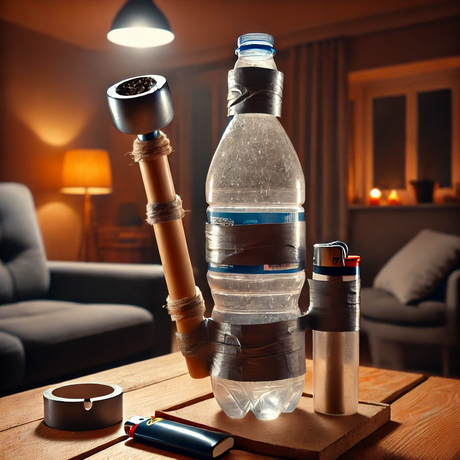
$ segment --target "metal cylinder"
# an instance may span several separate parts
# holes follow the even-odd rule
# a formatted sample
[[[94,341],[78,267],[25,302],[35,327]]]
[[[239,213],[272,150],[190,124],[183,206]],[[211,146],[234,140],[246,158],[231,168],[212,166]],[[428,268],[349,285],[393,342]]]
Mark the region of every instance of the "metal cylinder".
[[[319,295],[314,296],[316,304],[312,307],[318,311],[316,315],[323,319],[315,320],[313,324],[313,384],[314,408],[316,412],[332,415],[350,415],[357,412],[358,404],[359,346],[359,256],[348,256],[348,247],[340,241],[331,243],[314,245],[314,256],[313,281],[319,283],[328,283]],[[341,317],[340,322],[327,320],[334,316]],[[330,322],[331,328],[327,327]]]

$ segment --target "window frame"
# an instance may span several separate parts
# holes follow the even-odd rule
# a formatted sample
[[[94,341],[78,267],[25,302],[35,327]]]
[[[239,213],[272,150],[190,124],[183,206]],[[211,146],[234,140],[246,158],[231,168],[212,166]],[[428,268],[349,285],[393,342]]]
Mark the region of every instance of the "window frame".
[[[397,190],[402,204],[415,204],[415,197],[410,185],[410,180],[417,179],[418,172],[417,163],[417,93],[442,89],[450,89],[452,97],[452,127],[451,175],[452,187],[438,189],[436,193],[436,201],[442,202],[445,196],[455,194],[460,182],[460,56],[455,57],[362,71],[352,72],[348,74],[350,109],[350,136],[349,167],[351,184],[349,198],[350,203],[369,204],[369,194],[373,187],[373,100],[380,97],[397,96],[406,96],[405,187]],[[390,194],[391,190],[382,190],[384,198]]]

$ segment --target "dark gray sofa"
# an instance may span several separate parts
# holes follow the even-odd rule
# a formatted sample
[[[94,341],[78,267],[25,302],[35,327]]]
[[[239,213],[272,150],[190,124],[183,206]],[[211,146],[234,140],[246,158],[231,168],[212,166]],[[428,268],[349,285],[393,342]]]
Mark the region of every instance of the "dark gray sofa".
[[[445,375],[459,375],[460,319],[460,236],[424,228],[389,259],[376,276],[372,287],[366,287],[361,290],[361,328],[368,336],[373,366],[401,370],[412,370],[433,372]]]
[[[163,306],[167,296],[167,291],[162,266],[156,265],[69,262],[47,261],[30,191],[24,185],[13,183],[0,183],[0,396],[49,382],[58,382],[64,379],[129,362],[170,352],[172,332],[171,322]]]

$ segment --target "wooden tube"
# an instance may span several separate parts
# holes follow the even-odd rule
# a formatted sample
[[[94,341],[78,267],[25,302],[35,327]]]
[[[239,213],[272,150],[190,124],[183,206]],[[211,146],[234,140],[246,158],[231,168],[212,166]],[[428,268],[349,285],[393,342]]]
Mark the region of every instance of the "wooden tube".
[[[153,225],[167,285],[170,299],[177,300],[196,296],[196,285],[185,236],[182,220],[177,219],[162,223],[157,223]],[[139,161],[140,169],[148,201],[152,204],[170,202],[177,198],[167,156],[163,155]],[[191,378],[203,378],[209,375],[206,362],[193,358],[186,357],[187,367]],[[204,318],[186,320],[177,320],[176,325],[178,333],[189,333],[199,327]]]

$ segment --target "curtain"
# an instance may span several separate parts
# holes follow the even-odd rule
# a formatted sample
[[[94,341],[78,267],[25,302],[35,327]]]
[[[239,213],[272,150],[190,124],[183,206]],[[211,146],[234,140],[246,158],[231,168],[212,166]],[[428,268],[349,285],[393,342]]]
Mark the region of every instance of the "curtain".
[[[329,40],[298,45],[287,50],[287,67],[285,73],[283,108],[283,123],[299,156],[304,171],[306,182],[306,200],[305,204],[307,228],[307,258],[311,253],[313,244],[338,240],[347,241],[348,212],[347,188],[348,184],[347,135],[347,82],[345,62],[345,44],[343,39],[338,38]]]

